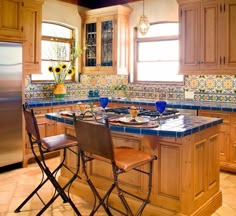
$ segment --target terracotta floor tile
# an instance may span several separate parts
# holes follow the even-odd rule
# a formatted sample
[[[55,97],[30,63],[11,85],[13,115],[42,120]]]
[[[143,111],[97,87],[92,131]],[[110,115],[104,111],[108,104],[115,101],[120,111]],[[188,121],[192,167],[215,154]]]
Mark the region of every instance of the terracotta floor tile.
[[[15,214],[14,211],[18,206],[33,189],[37,186],[41,179],[41,172],[38,168],[36,164],[30,164],[27,168],[23,168],[10,171],[0,174],[0,216],[35,216],[42,207],[43,205],[38,197],[34,197],[31,201],[27,203],[20,213]],[[211,216],[236,216],[236,175],[225,172],[220,172],[220,184],[223,195],[223,205]],[[69,204],[64,204],[61,198],[58,198],[47,210],[42,216],[71,216],[75,215]],[[87,202],[81,198],[73,195],[71,197],[83,216],[87,216],[89,215],[92,204]],[[43,190],[40,191],[40,193],[44,198],[47,202],[49,200],[54,192],[50,182],[47,182]],[[53,167],[55,163],[60,159],[58,158],[48,160],[48,163]],[[104,216],[106,215],[102,209],[94,216]],[[114,213],[114,216],[118,216],[121,214]]]

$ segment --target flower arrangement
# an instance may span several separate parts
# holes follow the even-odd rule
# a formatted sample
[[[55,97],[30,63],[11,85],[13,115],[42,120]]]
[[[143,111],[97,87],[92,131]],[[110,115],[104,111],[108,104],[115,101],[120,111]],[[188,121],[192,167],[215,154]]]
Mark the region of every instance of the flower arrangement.
[[[119,84],[121,85],[117,85],[113,86],[113,90],[123,90],[123,91],[127,90],[127,88],[128,86],[124,84]]]
[[[70,60],[68,63],[57,63],[57,65],[56,66],[52,66],[52,65],[48,67],[49,72],[53,74],[54,80],[56,84],[62,84],[64,83],[67,76],[73,76],[75,72],[75,66],[74,68],[75,62],[75,61],[78,57],[82,55],[82,50],[78,45],[74,47],[73,47],[71,51]],[[59,56],[63,54],[57,52],[60,52],[58,51],[64,52],[63,47],[61,51],[60,49],[56,51]]]
[[[124,84],[119,84],[121,85],[116,85],[112,87],[113,93],[114,94],[116,94],[116,96],[121,97],[127,97],[127,90],[128,86]]]

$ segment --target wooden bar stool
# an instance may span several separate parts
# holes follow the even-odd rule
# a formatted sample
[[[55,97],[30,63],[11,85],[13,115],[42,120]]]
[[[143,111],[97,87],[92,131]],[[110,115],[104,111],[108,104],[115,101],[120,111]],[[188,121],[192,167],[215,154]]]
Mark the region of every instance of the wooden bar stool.
[[[72,183],[77,177],[80,178],[78,175],[80,158],[79,159],[78,151],[72,148],[77,147],[78,150],[78,145],[76,138],[72,136],[63,134],[41,138],[40,135],[38,126],[37,121],[34,114],[33,109],[28,108],[27,104],[23,104],[23,112],[25,120],[26,129],[29,139],[31,147],[32,152],[35,160],[40,168],[42,172],[42,180],[32,193],[23,201],[15,211],[15,213],[19,212],[22,208],[34,195],[38,196],[44,205],[44,206],[36,215],[42,215],[47,208],[55,201],[58,196],[62,196],[61,197],[65,203],[69,203],[77,215],[81,215],[79,211],[74,204],[71,199],[69,195],[69,190]],[[62,152],[61,160],[55,169],[51,170],[48,166],[45,160],[46,153],[60,151]],[[47,203],[44,202],[42,197],[41,197],[38,192],[48,180],[51,182],[55,189],[55,192],[51,198]],[[73,174],[68,182],[63,186],[60,185],[56,179],[57,172],[63,167],[64,167]],[[65,160],[67,151],[70,151],[78,155],[77,167],[75,171],[74,171],[69,167],[64,164]],[[68,194],[64,191],[68,188]]]
[[[146,205],[148,204],[151,192],[152,184],[152,170],[153,160],[157,160],[157,157],[148,153],[131,148],[125,147],[114,148],[110,129],[109,128],[109,124],[107,119],[105,120],[105,124],[101,124],[75,119],[74,118],[74,123],[78,144],[79,145],[82,163],[82,168],[85,175],[88,183],[93,193],[95,198],[94,207],[89,215],[94,215],[101,206],[102,206],[108,215],[112,215],[110,209],[116,210],[122,214],[131,216],[136,215],[141,215]],[[109,188],[103,197],[101,197],[96,188],[92,182],[87,172],[86,167],[86,163],[94,159],[103,161],[110,164],[112,166],[113,180]],[[120,187],[118,176],[123,175],[132,170],[134,170],[148,176],[148,192],[145,198],[140,197],[125,190]],[[120,200],[123,206],[124,206],[125,212],[122,212],[114,207],[109,206],[108,200],[110,195],[114,189],[117,189],[117,193]],[[133,197],[141,201],[139,209],[134,214],[125,197],[125,194]],[[149,166],[149,171],[145,171],[139,167],[146,164],[150,165]],[[97,204],[97,198],[99,202]]]

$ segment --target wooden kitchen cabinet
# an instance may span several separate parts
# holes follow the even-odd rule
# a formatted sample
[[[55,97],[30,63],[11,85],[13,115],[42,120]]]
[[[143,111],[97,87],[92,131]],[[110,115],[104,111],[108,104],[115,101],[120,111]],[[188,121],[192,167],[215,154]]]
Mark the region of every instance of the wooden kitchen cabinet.
[[[236,113],[231,112],[217,111],[211,111],[199,110],[198,113],[199,116],[216,117],[222,118],[223,122],[220,126],[220,132],[219,136],[220,144],[220,166],[221,170],[236,172]]]
[[[223,162],[229,162],[230,160],[230,114],[219,111],[211,111],[199,110],[198,113],[199,116],[213,117],[216,118],[218,117],[223,119],[223,123],[221,124],[220,125],[220,132],[219,136],[220,144],[220,161]]]
[[[1,0],[0,3],[0,39],[6,41],[22,41],[23,35],[23,1],[21,0]]]
[[[230,153],[230,159],[233,171],[234,170],[236,170],[236,113],[233,113],[231,119],[231,131],[230,129],[231,137]]]
[[[82,20],[83,44],[86,44],[86,49],[82,64],[82,72],[86,74],[128,74],[128,69],[129,63],[128,58],[129,52],[128,48],[129,36],[129,30],[128,26],[129,20],[129,14],[131,13],[131,9],[128,7],[119,5],[115,6],[85,11],[80,13]]]
[[[225,0],[223,5],[222,6],[223,14],[222,19],[222,23],[223,29],[220,29],[220,33],[222,34],[222,56],[221,56],[223,63],[222,61],[222,66],[224,70],[230,73],[236,73],[236,39],[235,41],[236,35],[236,30],[235,32],[236,26],[236,0]]]
[[[28,0],[24,0],[23,4],[24,12],[24,36],[25,34],[23,45],[23,51],[24,73],[26,74],[30,74],[41,73],[41,37],[42,15],[42,7],[43,1],[41,0],[34,0],[36,1]]]
[[[42,5],[45,0],[0,0],[0,40],[4,41],[17,42],[23,42],[23,68],[24,74],[41,73],[41,33],[42,11]]]
[[[234,14],[236,13],[236,0],[195,0],[191,1],[181,0],[177,0],[179,4],[180,35],[180,67],[179,74],[231,74],[236,73],[236,51],[235,53],[236,44],[235,40],[236,34],[234,30],[236,27],[236,18]]]

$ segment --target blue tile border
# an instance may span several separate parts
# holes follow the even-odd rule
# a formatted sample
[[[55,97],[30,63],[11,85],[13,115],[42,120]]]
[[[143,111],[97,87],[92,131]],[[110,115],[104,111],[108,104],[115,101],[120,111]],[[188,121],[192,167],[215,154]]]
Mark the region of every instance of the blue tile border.
[[[236,112],[236,104],[219,102],[214,102],[192,101],[187,101],[181,100],[179,101],[167,101],[167,108],[186,109],[199,110],[197,109],[206,110],[221,111],[232,112]],[[68,104],[74,104],[79,102],[83,102],[87,103],[92,102],[98,102],[98,98],[74,98],[68,97],[63,100],[51,99],[27,99],[26,101],[32,108],[37,107],[50,106]],[[138,106],[150,106],[155,108],[155,104],[154,102],[136,101],[132,101],[132,99],[128,100],[129,99],[109,99],[110,104],[111,103],[117,103],[127,105],[134,104]]]
[[[126,126],[110,125],[110,129],[115,132],[135,134],[142,135],[150,135],[155,136],[172,137],[179,138],[190,135],[222,123],[223,121],[222,119],[218,118],[213,118],[197,116],[180,116],[177,118],[173,119],[163,120],[163,123],[159,126],[155,128],[139,128],[130,126]],[[48,119],[63,123],[70,125],[73,125],[73,118],[63,117],[61,116],[57,113],[48,113],[44,115]]]

